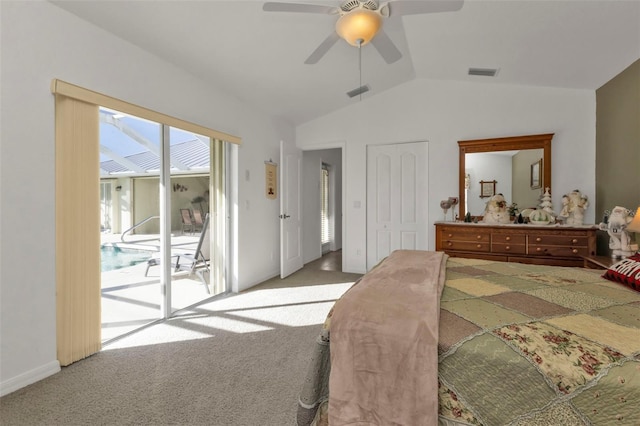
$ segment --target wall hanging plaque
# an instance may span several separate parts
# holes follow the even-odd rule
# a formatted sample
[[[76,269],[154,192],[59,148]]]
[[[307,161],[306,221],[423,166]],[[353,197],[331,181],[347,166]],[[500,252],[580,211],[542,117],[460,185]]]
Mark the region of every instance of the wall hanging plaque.
[[[270,161],[265,161],[265,167],[266,197],[269,199],[277,199],[277,164]]]
[[[495,193],[495,188],[497,181],[495,180],[491,180],[493,181],[480,181],[480,198],[492,197]]]

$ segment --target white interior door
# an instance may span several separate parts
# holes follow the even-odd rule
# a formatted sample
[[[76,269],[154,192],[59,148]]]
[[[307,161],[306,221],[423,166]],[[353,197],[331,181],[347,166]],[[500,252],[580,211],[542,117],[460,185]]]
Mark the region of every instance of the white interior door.
[[[281,262],[281,278],[284,278],[303,267],[301,220],[301,175],[302,151],[291,144],[287,145],[281,140],[280,145],[281,183],[280,206]]]
[[[367,271],[393,251],[399,249],[409,249],[426,250],[428,246],[427,229],[427,142],[409,143],[373,146],[367,147]]]

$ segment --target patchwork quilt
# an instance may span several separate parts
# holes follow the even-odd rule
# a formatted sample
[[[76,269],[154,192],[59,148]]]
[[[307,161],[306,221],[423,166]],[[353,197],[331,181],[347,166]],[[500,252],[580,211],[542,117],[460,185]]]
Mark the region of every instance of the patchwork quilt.
[[[450,258],[447,267],[447,279],[441,302],[439,349],[439,415],[453,424],[494,425],[636,425],[640,422],[640,293],[601,278],[602,271],[454,258]]]
[[[574,268],[521,264],[449,257],[447,262],[446,281],[441,300],[438,348],[439,423],[443,425],[518,425],[640,425],[640,292],[602,278],[603,271]],[[327,425],[328,378],[330,369],[329,347],[331,312],[321,331],[299,401],[298,424]]]

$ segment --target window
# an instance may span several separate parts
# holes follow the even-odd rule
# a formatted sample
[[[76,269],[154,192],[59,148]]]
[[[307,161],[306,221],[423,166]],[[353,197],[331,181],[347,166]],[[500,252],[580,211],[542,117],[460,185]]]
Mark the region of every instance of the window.
[[[327,165],[323,164],[321,172],[321,243],[323,246],[323,253],[326,253],[324,246],[330,244],[330,235],[329,212],[329,171]]]

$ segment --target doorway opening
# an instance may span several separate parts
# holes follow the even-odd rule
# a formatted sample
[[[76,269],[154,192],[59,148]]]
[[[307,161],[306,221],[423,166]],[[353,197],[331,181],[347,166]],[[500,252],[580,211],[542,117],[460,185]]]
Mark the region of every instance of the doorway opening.
[[[330,258],[340,257],[340,262],[333,262],[334,267],[338,264],[341,270],[343,252],[342,247],[343,217],[342,213],[343,199],[343,147],[333,147],[303,151],[303,186],[302,190],[303,226],[303,255],[304,265],[322,258],[326,259],[328,254]]]

